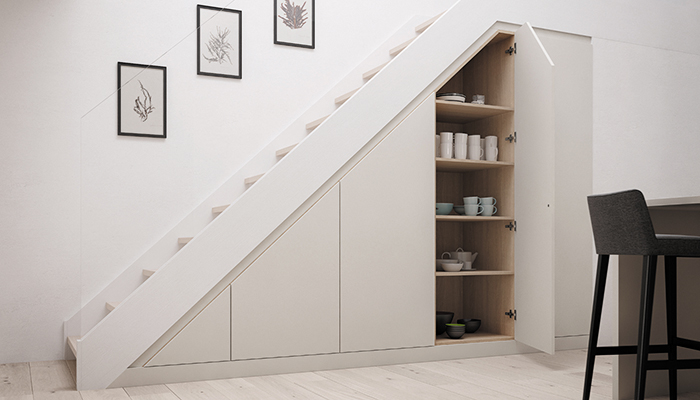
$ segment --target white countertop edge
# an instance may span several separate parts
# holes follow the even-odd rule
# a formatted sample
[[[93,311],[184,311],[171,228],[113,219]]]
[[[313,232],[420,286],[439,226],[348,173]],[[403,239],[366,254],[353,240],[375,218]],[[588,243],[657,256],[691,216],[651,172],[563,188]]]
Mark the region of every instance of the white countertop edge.
[[[700,204],[700,196],[691,196],[689,197],[666,198],[652,199],[648,199],[646,200],[648,208],[649,207],[671,206],[678,205],[689,205]]]

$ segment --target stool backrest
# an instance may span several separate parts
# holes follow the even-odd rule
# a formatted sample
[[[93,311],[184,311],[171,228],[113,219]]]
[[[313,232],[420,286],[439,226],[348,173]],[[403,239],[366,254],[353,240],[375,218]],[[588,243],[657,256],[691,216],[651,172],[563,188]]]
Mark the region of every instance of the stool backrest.
[[[588,196],[588,203],[597,254],[649,255],[654,253],[656,246],[656,236],[646,203],[643,194],[638,189],[614,193]]]

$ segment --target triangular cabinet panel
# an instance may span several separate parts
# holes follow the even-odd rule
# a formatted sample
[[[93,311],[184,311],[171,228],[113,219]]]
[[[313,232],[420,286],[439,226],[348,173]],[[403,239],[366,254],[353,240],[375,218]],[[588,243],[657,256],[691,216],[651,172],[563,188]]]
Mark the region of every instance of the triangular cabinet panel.
[[[152,366],[208,362],[229,360],[230,350],[230,287],[228,287],[220,294],[189,323],[150,360],[145,365]]]
[[[516,33],[517,49],[515,75],[515,122],[517,133],[517,147],[515,175],[516,198],[515,217],[517,221],[516,243],[515,302],[517,309],[516,340],[530,346],[549,353],[554,353],[554,235],[555,166],[554,149],[555,144],[554,105],[554,65],[531,26],[526,23]]]
[[[314,354],[337,353],[339,349],[339,189],[337,184],[275,242],[232,283],[231,310],[231,359],[236,360]]]

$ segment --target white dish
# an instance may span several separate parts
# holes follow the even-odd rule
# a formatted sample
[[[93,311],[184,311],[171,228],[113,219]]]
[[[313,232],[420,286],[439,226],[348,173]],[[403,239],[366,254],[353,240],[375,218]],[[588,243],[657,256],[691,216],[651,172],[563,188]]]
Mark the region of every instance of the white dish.
[[[442,96],[437,99],[441,100],[452,101],[464,103],[466,102],[466,99],[462,97],[458,96]]]
[[[449,263],[443,262],[442,265],[443,270],[447,272],[456,272],[460,271],[464,263],[458,262]]]

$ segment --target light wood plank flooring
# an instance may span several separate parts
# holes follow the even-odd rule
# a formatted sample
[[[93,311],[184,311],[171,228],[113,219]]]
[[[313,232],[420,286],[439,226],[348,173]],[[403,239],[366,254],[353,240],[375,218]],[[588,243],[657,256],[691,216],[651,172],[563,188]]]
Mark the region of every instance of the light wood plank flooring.
[[[0,365],[0,400],[66,399],[89,400],[200,400],[215,399],[232,400],[245,399],[382,400],[470,399],[475,400],[545,400],[580,399],[585,363],[585,350],[559,352],[553,356],[540,353],[532,354],[363,368],[185,383],[79,392],[75,390],[74,375],[74,362],[58,361],[24,363]],[[612,383],[612,357],[598,357],[592,396],[593,400],[611,399]],[[700,399],[700,392],[678,396],[684,400]]]

